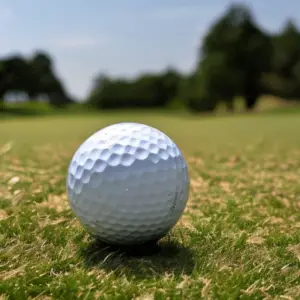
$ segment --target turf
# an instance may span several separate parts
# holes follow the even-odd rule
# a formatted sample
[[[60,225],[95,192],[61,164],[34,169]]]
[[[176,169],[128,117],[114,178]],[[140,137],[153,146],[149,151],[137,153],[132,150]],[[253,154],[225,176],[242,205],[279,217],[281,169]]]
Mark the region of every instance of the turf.
[[[99,115],[73,116],[55,116],[5,120],[0,121],[0,241],[1,245],[0,294],[3,299],[217,299],[300,299],[300,113],[262,114],[216,117],[201,117],[197,116],[131,113],[108,113]],[[122,121],[137,121],[152,125],[166,132],[181,148],[188,163],[191,182],[190,197],[184,215],[169,235],[160,241],[157,248],[130,252],[106,246],[94,240],[81,227],[70,210],[66,196],[65,183],[68,164],[75,150],[90,134],[106,125]]]

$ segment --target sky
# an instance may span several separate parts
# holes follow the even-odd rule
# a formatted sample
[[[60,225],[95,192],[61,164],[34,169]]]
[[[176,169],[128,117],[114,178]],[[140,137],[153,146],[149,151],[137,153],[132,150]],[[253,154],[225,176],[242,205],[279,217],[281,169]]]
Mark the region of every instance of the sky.
[[[108,1],[94,0],[0,0],[0,57],[13,54],[31,55],[35,50],[45,50],[52,56],[56,72],[64,83],[66,88],[71,95],[79,99],[84,99],[88,94],[91,88],[93,79],[97,74],[104,73],[111,76],[136,76],[143,72],[156,72],[171,66],[182,72],[188,72],[195,67],[198,49],[201,44],[201,40],[207,31],[211,23],[225,11],[232,1],[218,0],[201,1],[193,0],[112,0]],[[259,24],[266,30],[275,32],[279,30],[287,19],[291,18],[300,26],[300,0],[273,0],[268,2],[260,0],[242,1],[251,8]]]

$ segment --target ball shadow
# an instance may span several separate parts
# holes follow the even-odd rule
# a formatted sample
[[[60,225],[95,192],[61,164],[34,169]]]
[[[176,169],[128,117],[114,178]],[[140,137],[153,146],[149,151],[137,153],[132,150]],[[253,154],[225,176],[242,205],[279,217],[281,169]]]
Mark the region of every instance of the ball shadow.
[[[80,250],[79,254],[83,259],[86,268],[90,268],[97,267],[105,270],[109,272],[112,271],[119,272],[126,275],[145,278],[146,277],[171,273],[175,275],[191,274],[194,268],[194,262],[192,250],[175,241],[167,237],[157,242],[152,242],[133,247],[121,247],[108,245],[94,238],[87,247]]]

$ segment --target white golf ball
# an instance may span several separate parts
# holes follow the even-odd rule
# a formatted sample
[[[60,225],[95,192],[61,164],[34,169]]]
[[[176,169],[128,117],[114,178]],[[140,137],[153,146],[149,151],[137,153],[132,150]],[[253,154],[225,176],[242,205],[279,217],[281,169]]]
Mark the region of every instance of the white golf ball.
[[[131,245],[158,240],[167,234],[177,222],[185,209],[189,193],[189,179],[187,165],[181,152],[172,140],[162,132],[152,127],[137,123],[119,123],[107,127],[98,131],[88,138],[76,151],[69,166],[67,178],[67,189],[69,201],[71,208],[81,224],[90,234],[107,243],[118,245]]]

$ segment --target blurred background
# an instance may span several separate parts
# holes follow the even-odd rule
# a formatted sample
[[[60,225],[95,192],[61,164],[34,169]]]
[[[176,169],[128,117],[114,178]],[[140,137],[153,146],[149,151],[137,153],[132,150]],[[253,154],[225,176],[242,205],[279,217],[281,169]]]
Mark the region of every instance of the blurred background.
[[[240,2],[213,0],[206,2],[191,0],[139,1],[135,0],[106,2],[93,0],[87,2],[67,0],[63,1],[8,0],[0,2],[0,30],[1,42],[0,77],[0,117],[21,114],[42,114],[60,112],[88,111],[124,109],[147,109],[212,113],[220,112],[225,113],[281,108],[296,111],[300,104],[300,41],[299,20],[300,2],[295,0],[266,2],[257,0]]]

